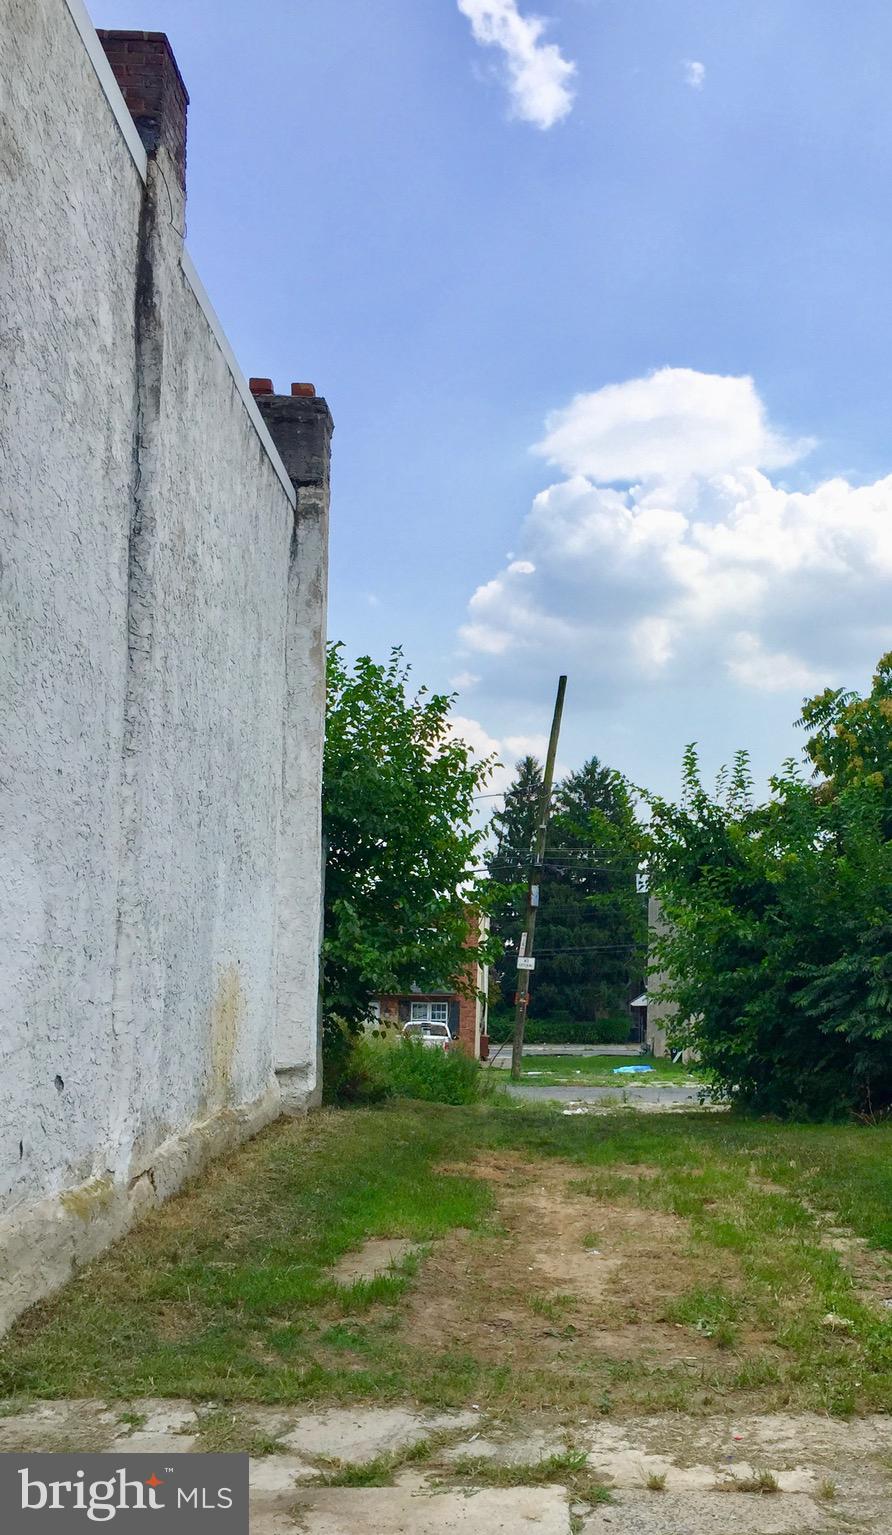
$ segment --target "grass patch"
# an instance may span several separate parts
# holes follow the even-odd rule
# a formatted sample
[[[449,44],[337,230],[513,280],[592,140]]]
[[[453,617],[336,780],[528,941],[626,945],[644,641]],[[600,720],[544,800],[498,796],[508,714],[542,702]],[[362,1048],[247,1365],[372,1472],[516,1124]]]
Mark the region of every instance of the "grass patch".
[[[415,1400],[421,1405],[614,1416],[676,1410],[884,1412],[892,1395],[892,1314],[866,1299],[844,1257],[821,1241],[829,1220],[852,1229],[878,1256],[892,1252],[892,1126],[789,1126],[704,1114],[567,1118],[539,1108],[398,1103],[347,1111],[323,1111],[302,1122],[281,1122],[227,1159],[83,1272],[60,1294],[35,1306],[0,1344],[0,1397],[186,1398],[194,1400],[330,1404]],[[549,1281],[518,1258],[524,1281],[515,1297],[504,1274],[513,1229],[497,1201],[499,1184],[473,1174],[501,1158],[546,1170],[553,1161],[577,1170],[563,1187],[580,1213],[574,1250],[586,1266],[616,1253],[616,1229],[625,1222],[624,1268],[603,1302],[581,1303],[564,1279]],[[430,1246],[430,1257],[348,1286],[336,1283],[331,1266],[369,1239],[399,1237]],[[429,1305],[455,1290],[454,1274],[476,1261],[484,1288],[470,1298],[486,1329],[472,1339],[461,1328],[434,1346],[426,1331]],[[636,1309],[635,1231],[652,1219],[656,1257],[667,1222],[675,1247],[671,1296]],[[503,1349],[514,1323],[498,1320],[503,1308],[532,1328],[527,1351]],[[246,1426],[211,1418],[205,1434],[234,1443]],[[618,1319],[609,1342],[600,1332],[608,1299]],[[827,1327],[827,1315],[843,1318],[845,1328]],[[453,1267],[436,1276],[451,1251]],[[415,1331],[406,1319],[417,1304]]]
[[[567,1449],[532,1463],[511,1463],[496,1461],[488,1457],[462,1457],[452,1463],[451,1479],[481,1487],[509,1487],[559,1484],[567,1488],[577,1500],[593,1504],[611,1502],[610,1490],[590,1471],[587,1462],[587,1453],[583,1450]]]
[[[453,1431],[440,1431],[413,1442],[402,1448],[362,1462],[348,1462],[334,1458],[327,1458],[319,1461],[320,1470],[316,1485],[331,1487],[380,1487],[394,1485],[397,1472],[408,1466],[429,1463],[437,1451],[456,1436]]]
[[[286,1447],[274,1437],[261,1433],[239,1413],[223,1408],[203,1414],[199,1419],[195,1446],[204,1453],[246,1453],[253,1458],[262,1458],[271,1454],[285,1453]]]
[[[328,1487],[383,1487],[394,1485],[396,1472],[409,1462],[428,1458],[426,1454],[414,1454],[410,1453],[403,1455],[396,1453],[380,1456],[364,1462],[352,1463],[332,1459],[322,1462],[323,1467],[316,1481],[316,1485]],[[427,1449],[422,1440],[420,1447]]]
[[[521,1081],[538,1086],[625,1087],[631,1090],[643,1086],[696,1086],[701,1083],[695,1066],[675,1065],[671,1060],[631,1054],[627,1056],[568,1056],[524,1056]],[[637,1074],[615,1075],[614,1068],[649,1065],[653,1071]]]

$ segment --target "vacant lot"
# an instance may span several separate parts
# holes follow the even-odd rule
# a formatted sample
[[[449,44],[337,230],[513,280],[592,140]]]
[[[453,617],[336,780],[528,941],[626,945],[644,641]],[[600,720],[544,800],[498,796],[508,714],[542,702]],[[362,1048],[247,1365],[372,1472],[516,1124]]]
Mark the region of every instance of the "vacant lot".
[[[616,1056],[577,1056],[569,1054],[558,1056],[524,1056],[522,1080],[531,1084],[547,1086],[560,1085],[586,1087],[625,1087],[670,1085],[698,1087],[700,1081],[694,1068],[674,1064],[670,1060],[645,1058],[640,1055]],[[645,1066],[653,1068],[645,1072],[629,1072],[625,1068]]]
[[[556,1113],[402,1105],[374,1110],[322,1113],[302,1123],[278,1124],[153,1217],[55,1299],[34,1309],[0,1348],[0,1394],[8,1397],[175,1398],[322,1405],[362,1401],[544,1415],[554,1422],[684,1410],[689,1413],[808,1411],[841,1415],[888,1410],[892,1394],[892,1130],[748,1125],[715,1115],[563,1117]]]

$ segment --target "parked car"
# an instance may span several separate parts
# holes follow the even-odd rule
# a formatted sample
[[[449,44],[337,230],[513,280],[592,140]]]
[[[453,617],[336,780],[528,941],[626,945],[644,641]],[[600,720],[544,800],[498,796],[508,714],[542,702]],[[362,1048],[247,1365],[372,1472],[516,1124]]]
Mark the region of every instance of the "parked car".
[[[403,1038],[418,1041],[425,1047],[449,1050],[452,1039],[448,1026],[445,1022],[436,1022],[428,1020],[408,1022],[404,1025],[402,1031]]]

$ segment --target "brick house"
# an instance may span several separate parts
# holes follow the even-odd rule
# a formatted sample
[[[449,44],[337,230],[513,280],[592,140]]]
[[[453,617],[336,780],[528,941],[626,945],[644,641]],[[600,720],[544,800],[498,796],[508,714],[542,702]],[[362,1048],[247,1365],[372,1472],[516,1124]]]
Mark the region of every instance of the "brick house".
[[[468,976],[477,994],[470,997],[450,990],[423,990],[416,988],[398,995],[383,995],[375,999],[374,1010],[382,1021],[389,1021],[400,1026],[410,1022],[434,1022],[447,1024],[453,1039],[464,1051],[475,1059],[486,1058],[488,1054],[487,997],[489,977],[489,965],[472,964],[468,968]],[[468,946],[476,946],[489,930],[489,918],[475,910],[469,910]]]

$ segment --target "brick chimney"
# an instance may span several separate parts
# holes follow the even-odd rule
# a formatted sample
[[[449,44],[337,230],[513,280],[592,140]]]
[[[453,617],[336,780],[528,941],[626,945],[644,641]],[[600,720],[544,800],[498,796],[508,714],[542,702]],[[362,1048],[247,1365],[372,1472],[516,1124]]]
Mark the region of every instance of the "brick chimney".
[[[264,378],[251,378],[250,386],[254,401],[271,435],[298,496],[298,513],[299,517],[304,506],[313,503],[313,493],[321,494],[327,502],[329,488],[330,450],[333,423],[326,400],[316,395],[315,388],[309,384],[292,384],[290,396],[273,393],[271,380]]]
[[[148,155],[155,156],[160,148],[165,149],[176,169],[181,190],[185,193],[187,113],[189,97],[167,37],[163,33],[143,31],[124,31],[99,29],[98,36]]]

